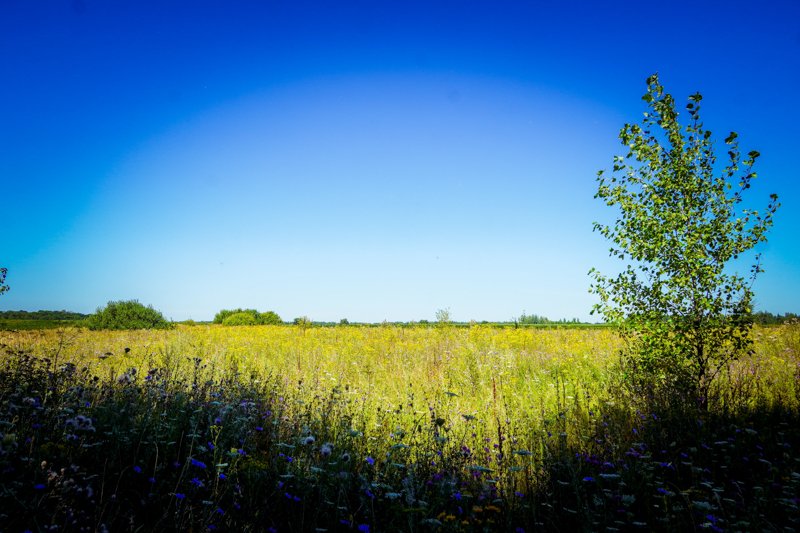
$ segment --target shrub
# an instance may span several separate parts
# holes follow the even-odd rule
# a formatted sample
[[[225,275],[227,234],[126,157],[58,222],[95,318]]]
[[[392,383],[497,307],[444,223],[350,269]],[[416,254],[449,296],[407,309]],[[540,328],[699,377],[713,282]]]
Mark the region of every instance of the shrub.
[[[258,319],[258,324],[271,325],[278,325],[282,324],[282,319],[278,314],[273,311],[267,311],[267,312],[259,314]]]
[[[273,311],[269,311],[262,313],[255,309],[244,309],[238,308],[231,310],[222,310],[217,313],[214,318],[213,323],[227,325],[277,325],[282,324],[282,320],[278,314]],[[252,321],[242,322],[243,318],[236,319],[239,323],[234,324],[228,322],[229,317],[241,314],[247,315],[252,317]]]
[[[95,314],[89,316],[86,321],[87,327],[92,330],[114,330],[137,329],[167,329],[171,327],[171,323],[166,320],[161,313],[150,306],[145,306],[136,300],[109,302],[105,308],[98,308]]]
[[[219,324],[223,324],[225,319],[235,314],[244,313],[250,314],[254,316],[254,319],[258,315],[258,311],[254,309],[244,309],[238,308],[236,309],[224,309],[218,312],[213,319],[213,323]]]
[[[256,317],[252,313],[244,312],[239,312],[226,316],[222,322],[223,325],[228,326],[237,326],[256,325],[257,323]]]

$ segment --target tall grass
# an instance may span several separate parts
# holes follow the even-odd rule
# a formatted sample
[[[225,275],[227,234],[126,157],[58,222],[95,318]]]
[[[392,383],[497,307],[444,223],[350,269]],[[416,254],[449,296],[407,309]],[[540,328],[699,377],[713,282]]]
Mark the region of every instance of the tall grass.
[[[350,529],[365,531],[483,530],[708,528],[749,530],[783,526],[799,527],[798,402],[800,398],[800,327],[758,329],[755,355],[733,364],[719,382],[709,414],[686,411],[649,412],[624,390],[617,365],[618,340],[610,330],[368,327],[327,328],[194,326],[168,331],[91,332],[82,330],[0,332],[4,362],[0,377],[0,467],[4,484],[0,498],[0,522],[8,530],[172,530],[301,531]]]

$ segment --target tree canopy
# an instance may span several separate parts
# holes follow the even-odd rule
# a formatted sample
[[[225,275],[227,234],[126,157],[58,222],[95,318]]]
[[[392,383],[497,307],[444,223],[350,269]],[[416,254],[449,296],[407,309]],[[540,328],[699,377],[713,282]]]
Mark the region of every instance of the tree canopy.
[[[628,264],[617,276],[607,276],[592,268],[593,281],[590,290],[601,298],[593,310],[621,327],[624,336],[630,343],[632,368],[648,376],[648,387],[655,382],[698,398],[703,405],[708,400],[709,384],[726,363],[749,350],[753,293],[751,284],[761,270],[760,255],[755,255],[746,278],[732,269],[732,262],[765,239],[779,205],[774,193],[763,212],[741,207],[746,192],[757,175],[753,168],[760,154],[756,150],[741,156],[736,132],[725,137],[727,157],[725,167],[718,169],[714,138],[700,120],[700,93],[689,96],[686,108],[688,121],[681,125],[673,97],[665,92],[656,74],[647,78],[647,91],[643,98],[648,108],[640,124],[625,124],[618,136],[627,153],[614,157],[611,175],[598,171],[596,197],[618,211],[619,216],[613,224],[595,223],[593,228],[612,243],[609,253]]]

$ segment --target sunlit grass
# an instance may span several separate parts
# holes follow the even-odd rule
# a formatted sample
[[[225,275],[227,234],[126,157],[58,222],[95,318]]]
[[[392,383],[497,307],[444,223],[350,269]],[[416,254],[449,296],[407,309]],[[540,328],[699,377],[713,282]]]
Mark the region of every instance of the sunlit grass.
[[[549,527],[659,528],[670,522],[728,528],[738,519],[740,530],[796,519],[800,467],[791,451],[799,432],[788,424],[797,419],[800,375],[800,336],[797,325],[757,330],[754,354],[734,364],[720,380],[711,414],[648,413],[621,388],[616,357],[621,344],[611,330],[418,327],[393,327],[192,326],[168,331],[92,332],[78,329],[0,332],[6,363],[0,393],[3,448],[0,461],[8,480],[0,513],[19,530],[55,525],[68,529],[83,524],[119,528],[122,523],[157,529],[195,528],[309,530],[316,528],[415,531],[422,528],[515,530]],[[771,463],[759,492],[735,484],[753,482],[732,457]],[[773,416],[766,431],[757,424]]]

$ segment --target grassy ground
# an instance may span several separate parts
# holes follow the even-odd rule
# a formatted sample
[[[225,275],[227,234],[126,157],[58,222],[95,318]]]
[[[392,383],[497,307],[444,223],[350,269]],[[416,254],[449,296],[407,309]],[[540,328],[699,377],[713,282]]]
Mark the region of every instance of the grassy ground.
[[[776,530],[799,527],[800,447],[800,328],[796,325],[757,330],[756,353],[732,366],[719,383],[710,412],[699,413],[687,408],[651,412],[624,392],[615,363],[620,342],[609,329],[333,327],[323,328],[193,326],[158,332],[91,332],[73,329],[0,332],[3,364],[0,374],[0,521],[6,530],[159,530],[312,531],[316,529],[369,531],[598,530]]]

